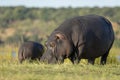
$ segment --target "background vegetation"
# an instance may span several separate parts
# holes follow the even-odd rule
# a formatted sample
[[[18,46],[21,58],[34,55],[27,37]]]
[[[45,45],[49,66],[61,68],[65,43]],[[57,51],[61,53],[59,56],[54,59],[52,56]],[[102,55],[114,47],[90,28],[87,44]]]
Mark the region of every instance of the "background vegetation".
[[[120,42],[119,44],[120,36],[120,7],[116,7],[112,8],[106,7],[101,8],[97,7],[91,8],[86,7],[82,8],[70,8],[72,7],[66,8],[57,8],[59,9],[51,8],[28,8],[21,6],[17,7],[0,7],[0,41],[3,42],[12,44],[16,43],[18,44],[20,42],[30,40],[38,41],[39,42],[47,39],[47,35],[48,37],[52,31],[57,27],[65,20],[72,17],[77,16],[87,15],[91,14],[95,14],[103,16],[107,18],[112,22],[116,37],[115,45],[118,47],[120,47]]]
[[[18,80],[57,80],[55,79],[62,80],[67,80],[65,79],[74,80],[74,79],[81,80],[118,80],[120,77],[120,27],[120,7],[116,7],[112,8],[108,7],[99,8],[99,7],[90,8],[86,7],[82,8],[70,8],[72,7],[66,8],[57,8],[59,9],[51,8],[28,8],[21,6],[17,7],[0,7],[0,80],[13,80],[17,79]],[[43,45],[47,38],[53,30],[59,26],[63,21],[72,17],[77,16],[87,15],[89,14],[95,14],[103,16],[110,20],[112,23],[115,34],[115,41],[113,46],[110,52],[110,54],[108,58],[107,65],[103,66],[99,65],[100,58],[96,59],[96,63],[94,66],[90,65],[86,65],[88,61],[84,60],[79,64],[77,65],[72,65],[70,61],[66,59],[65,63],[60,65],[59,64],[53,65],[48,64],[44,64],[36,62],[29,64],[30,63],[26,62],[23,64],[19,64],[17,59],[17,55],[18,49],[21,43],[25,41],[34,41],[41,42]]]

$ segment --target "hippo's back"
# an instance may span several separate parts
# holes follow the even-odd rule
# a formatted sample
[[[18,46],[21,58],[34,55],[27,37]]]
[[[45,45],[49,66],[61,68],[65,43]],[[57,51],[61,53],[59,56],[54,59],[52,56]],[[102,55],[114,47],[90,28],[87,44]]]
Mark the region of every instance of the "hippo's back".
[[[111,23],[105,18],[100,16],[94,15],[88,15],[90,16],[83,17],[83,20],[82,18],[81,22],[83,26],[82,25],[83,32],[82,30],[83,41],[85,42],[83,50],[83,54],[82,56],[83,58],[98,57],[104,54],[109,51],[114,41],[114,33]]]

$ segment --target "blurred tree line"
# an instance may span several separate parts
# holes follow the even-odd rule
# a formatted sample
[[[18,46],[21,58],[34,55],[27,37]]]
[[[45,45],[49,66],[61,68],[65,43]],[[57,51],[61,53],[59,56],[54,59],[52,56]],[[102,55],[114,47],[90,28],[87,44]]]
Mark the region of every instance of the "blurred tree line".
[[[105,7],[101,8],[97,7],[91,8],[87,7],[81,8],[70,8],[72,7],[65,8],[61,8],[57,9],[53,8],[28,8],[21,6],[17,7],[0,7],[0,27],[6,27],[11,23],[17,20],[31,19],[32,20],[39,19],[44,21],[48,21],[52,20],[59,23],[59,22],[64,21],[62,20],[75,16],[77,16],[91,14],[96,14],[105,16],[109,18],[113,21],[120,23],[120,7],[112,7],[114,8]]]
[[[67,8],[57,8],[59,9],[53,8],[28,8],[21,6],[17,6],[19,7],[0,7],[0,27],[3,30],[7,28],[15,26],[14,28],[20,26],[27,26],[27,28],[24,27],[24,28],[20,30],[21,29],[16,28],[17,31],[13,36],[7,37],[6,41],[11,42],[19,41],[20,39],[22,42],[23,38],[25,42],[26,41],[32,38],[33,40],[40,41],[44,39],[40,38],[39,38],[38,34],[45,34],[45,36],[48,36],[51,31],[66,19],[76,16],[86,15],[90,14],[94,14],[101,15],[106,17],[111,21],[115,22],[120,25],[120,7],[105,7],[101,8],[97,7],[89,8],[90,7],[76,8],[69,7]],[[30,32],[30,30],[34,35],[25,37],[27,36],[24,35],[28,33]],[[34,26],[38,31],[31,31],[33,28],[29,26]],[[120,46],[120,44],[118,38],[115,44]],[[119,34],[120,32],[120,30],[117,30],[116,34]],[[41,26],[41,30],[39,31],[39,26]],[[1,33],[4,33],[4,31],[1,31]],[[2,38],[1,36],[0,39]]]

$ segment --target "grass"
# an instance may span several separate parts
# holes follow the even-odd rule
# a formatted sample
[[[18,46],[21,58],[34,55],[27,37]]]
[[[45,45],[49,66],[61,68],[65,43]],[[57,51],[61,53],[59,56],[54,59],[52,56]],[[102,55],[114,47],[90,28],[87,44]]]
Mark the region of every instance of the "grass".
[[[60,65],[59,64],[53,65],[48,64],[34,63],[29,64],[29,63],[20,64],[16,63],[11,64],[9,63],[10,64],[2,63],[4,64],[0,65],[0,80],[57,80],[55,79],[60,80],[116,80],[120,79],[120,65],[112,64],[108,64],[103,66],[101,65],[96,65],[96,63],[93,67],[93,65],[86,65],[82,64],[74,65],[69,63],[65,63]]]
[[[74,65],[67,59],[66,59],[64,64],[45,64],[37,62],[29,63],[26,60],[23,64],[19,64],[17,58],[17,53],[16,55],[15,57],[13,54],[14,51],[16,54],[18,50],[18,48],[14,48],[7,46],[9,47],[1,47],[0,50],[0,80],[119,80],[120,78],[120,64],[116,58],[117,55],[120,55],[119,52],[120,50],[117,48],[112,48],[109,55],[108,60],[106,65],[99,65],[100,58],[97,59],[95,65],[87,65],[87,61],[86,60],[82,60],[78,65]],[[4,52],[4,54],[1,53]]]

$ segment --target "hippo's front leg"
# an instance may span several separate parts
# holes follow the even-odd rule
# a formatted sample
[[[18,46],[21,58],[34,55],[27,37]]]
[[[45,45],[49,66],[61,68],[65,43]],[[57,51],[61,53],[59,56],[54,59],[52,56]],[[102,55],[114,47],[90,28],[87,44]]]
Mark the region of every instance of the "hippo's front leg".
[[[90,64],[94,65],[95,59],[96,58],[89,58],[88,60],[88,64]]]

